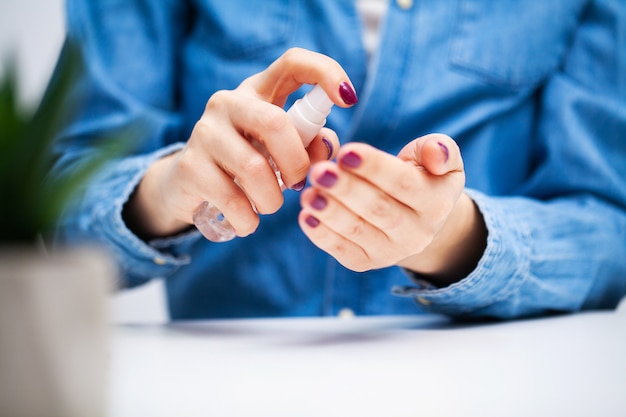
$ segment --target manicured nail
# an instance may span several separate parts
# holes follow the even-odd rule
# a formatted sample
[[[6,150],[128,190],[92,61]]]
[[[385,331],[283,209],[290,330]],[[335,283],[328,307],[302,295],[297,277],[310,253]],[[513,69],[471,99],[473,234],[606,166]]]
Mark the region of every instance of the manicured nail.
[[[342,82],[339,87],[339,92],[341,97],[345,104],[350,105],[357,104],[358,100],[356,93],[349,83],[345,82]]]
[[[445,161],[447,164],[449,157],[449,151],[448,147],[444,144],[440,142],[438,142],[438,144],[444,153],[445,155]]]
[[[338,179],[337,175],[333,172],[329,171],[325,171],[318,179],[317,181],[321,186],[329,188],[333,186],[337,181]]]
[[[319,195],[318,195],[311,201],[310,206],[313,208],[317,210],[323,210],[327,205],[327,201],[323,196]]]
[[[351,151],[341,157],[340,162],[341,164],[346,166],[350,168],[357,168],[361,163],[361,157],[357,154]]]
[[[308,215],[305,220],[306,224],[313,228],[317,227],[320,223],[320,221],[316,218],[312,216]]]
[[[304,179],[291,187],[292,190],[297,191],[301,191],[305,188],[306,184],[306,179]]]
[[[323,138],[322,141],[327,148],[328,152],[328,156],[327,159],[330,160],[333,154],[333,148],[332,144],[327,138]]]

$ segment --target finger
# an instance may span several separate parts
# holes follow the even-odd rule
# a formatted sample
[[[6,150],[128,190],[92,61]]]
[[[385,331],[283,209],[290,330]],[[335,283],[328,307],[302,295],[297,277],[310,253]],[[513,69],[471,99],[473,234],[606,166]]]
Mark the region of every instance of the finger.
[[[413,208],[408,206],[366,180],[329,162],[316,164],[311,170],[310,179],[311,184],[328,203],[328,208],[318,213],[318,218],[326,222],[341,234],[365,245],[365,237],[358,234],[353,227],[359,223],[354,220],[350,221],[342,211],[349,211],[352,216],[357,216],[377,230],[380,235],[374,241],[380,242],[380,237],[384,235],[392,239],[402,236],[409,230],[414,230],[418,225],[419,220]]]
[[[315,163],[320,161],[333,159],[336,155],[340,145],[339,140],[335,132],[328,128],[322,128],[319,134],[312,141],[307,149],[311,163]]]
[[[179,177],[183,180],[181,188],[183,195],[190,196],[193,201],[193,207],[184,209],[191,224],[193,214],[203,201],[207,201],[214,205],[229,221],[239,236],[245,236],[253,232],[258,227],[259,219],[242,189],[235,184],[233,178],[211,160],[207,160],[205,152],[196,152],[192,149],[186,148],[178,158],[177,168]],[[191,138],[199,134],[195,128]]]
[[[320,221],[312,214],[306,211],[301,211],[298,218],[298,223],[305,234],[315,245],[335,258],[339,262],[347,268],[359,272],[371,269],[368,255],[361,247],[333,230]]]
[[[450,172],[459,171],[463,171],[463,162],[459,148],[455,141],[446,135],[440,134],[431,134],[419,138],[411,142],[399,153],[398,157],[402,159],[423,167],[430,173],[434,175],[444,175]]]
[[[345,206],[331,195],[315,188],[309,188],[302,193],[300,201],[303,213],[314,217],[327,228],[359,247],[367,255],[369,268],[387,266],[403,257],[397,258],[400,254],[395,243],[395,237],[390,237],[387,230],[373,223],[350,208]],[[396,228],[398,235],[416,230],[415,222],[416,218],[414,214],[412,216],[399,214],[398,218],[405,226]],[[366,201],[362,201],[361,207],[372,206]],[[371,213],[365,210],[366,216]]]
[[[438,181],[433,181],[433,175],[417,163],[415,158],[409,160],[396,157],[379,150],[369,145],[361,143],[350,143],[343,146],[338,153],[339,166],[362,178],[395,199],[410,207],[425,207],[429,200],[438,201],[447,200],[453,201],[462,188],[464,177],[462,170],[449,172],[450,176],[441,176]],[[454,196],[447,196],[451,190],[455,190]],[[427,195],[428,200],[424,200]]]
[[[348,76],[339,63],[328,56],[301,48],[291,48],[275,61],[265,70],[247,79],[241,84],[241,88],[252,88],[262,99],[283,107],[288,96],[304,84],[320,84],[332,101],[337,105],[343,107],[349,107],[358,101],[354,87]]]
[[[309,156],[303,146],[297,131],[282,108],[264,101],[253,99],[240,93],[223,91],[214,94],[208,102],[206,114],[213,115],[207,123],[217,124],[221,126],[224,122],[221,115],[226,114],[240,137],[258,142],[263,145],[257,152],[265,153],[264,148],[268,152],[263,156],[267,159],[270,154],[281,173],[283,180],[288,187],[292,187],[305,179],[310,165]],[[251,160],[243,159],[239,147],[236,152],[234,149],[222,149],[220,154],[225,155],[223,161],[226,166],[236,171],[237,176],[246,186],[252,179],[243,176],[239,170],[247,170],[245,165],[252,164],[248,167],[255,169],[267,164],[255,159]],[[261,204],[257,208],[273,212],[277,207],[272,208]],[[230,147],[233,142],[221,139],[220,143],[226,147]],[[241,142],[240,138],[233,141]],[[246,188],[250,193],[252,188]],[[265,175],[259,178],[266,179]]]
[[[261,153],[229,123],[220,123],[209,125],[207,120],[201,119],[194,129],[190,142],[201,144],[199,150],[194,149],[197,161],[194,166],[200,176],[209,169],[222,171],[222,175],[213,174],[214,182],[207,182],[203,190],[203,195],[209,198],[214,205],[225,210],[224,214],[235,226],[237,221],[224,206],[233,206],[233,214],[241,215],[241,209],[250,210],[250,207],[242,207],[238,199],[230,201],[233,197],[233,187],[238,188],[233,179],[237,179],[241,187],[254,204],[259,213],[273,213],[283,204],[283,197],[273,169],[265,156]]]
[[[216,207],[230,223],[238,236],[243,237],[250,235],[256,230],[260,222],[259,216],[255,212],[250,201],[241,188],[239,188],[233,180],[221,170],[218,170],[212,174],[211,186],[212,192],[200,202],[205,201],[209,202]]]

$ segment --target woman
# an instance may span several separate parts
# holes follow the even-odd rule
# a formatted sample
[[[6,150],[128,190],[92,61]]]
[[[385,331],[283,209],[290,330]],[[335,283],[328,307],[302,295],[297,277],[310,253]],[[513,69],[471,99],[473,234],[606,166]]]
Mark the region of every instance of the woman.
[[[71,242],[96,238],[116,254],[129,287],[157,277],[165,277],[172,319],[262,316],[331,315],[347,307],[357,314],[411,314],[429,310],[457,317],[486,316],[508,318],[594,308],[613,308],[626,291],[626,139],[626,7],[620,0],[524,2],[469,0],[430,2],[334,1],[177,1],[132,0],[123,2],[68,0],[68,39],[81,45],[86,68],[73,93],[82,108],[58,143],[61,168],[69,166],[100,134],[140,123],[142,130],[133,137],[133,154],[113,163],[98,177],[60,227],[59,238]],[[283,109],[304,93],[303,84],[320,84],[336,106],[312,144],[306,150]],[[204,200],[216,206],[232,224],[239,238],[223,243],[208,242],[192,226],[193,213]],[[260,141],[276,163],[289,190],[282,194],[267,158],[252,144]]]

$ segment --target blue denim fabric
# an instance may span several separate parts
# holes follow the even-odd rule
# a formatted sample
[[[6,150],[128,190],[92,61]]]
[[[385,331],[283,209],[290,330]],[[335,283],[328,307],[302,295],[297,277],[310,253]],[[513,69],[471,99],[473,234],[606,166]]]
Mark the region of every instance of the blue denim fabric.
[[[626,4],[621,0],[470,0],[418,1],[408,10],[391,3],[382,28],[380,50],[368,64],[357,12],[352,1],[240,0],[68,0],[68,37],[82,43],[88,71],[78,80],[73,96],[82,106],[58,144],[63,153],[58,167],[68,169],[77,156],[85,152],[94,136],[140,121],[143,127],[129,157],[111,164],[91,185],[58,230],[62,242],[99,241],[115,252],[128,287],[159,277],[165,277],[171,318],[331,315],[346,307],[360,314],[408,314],[432,311],[459,317],[489,316],[503,318],[613,307],[626,291]],[[213,92],[236,87],[244,78],[262,70],[292,45],[319,51],[339,60],[355,84],[361,101],[353,109],[334,109],[327,121],[343,142],[362,140],[393,154],[415,137],[436,131],[448,134],[460,144],[467,173],[467,189],[485,218],[489,233],[487,249],[474,272],[449,288],[434,288],[425,279],[394,267],[363,273],[348,271],[309,242],[297,226],[298,193],[286,190],[284,206],[275,215],[263,216],[259,230],[250,237],[217,244],[206,241],[196,232],[145,243],[127,229],[120,215],[124,204],[151,161],[183,145]]]

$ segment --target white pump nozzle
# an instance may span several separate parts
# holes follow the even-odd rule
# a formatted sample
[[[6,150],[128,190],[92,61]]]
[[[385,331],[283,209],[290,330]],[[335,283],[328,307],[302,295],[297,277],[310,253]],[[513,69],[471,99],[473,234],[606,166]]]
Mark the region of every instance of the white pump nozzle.
[[[312,90],[300,99],[297,100],[287,112],[292,122],[298,131],[305,147],[308,147],[310,143],[325,124],[326,118],[330,112],[333,104],[321,86],[315,85]]]

